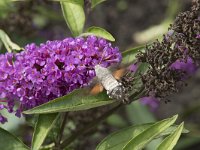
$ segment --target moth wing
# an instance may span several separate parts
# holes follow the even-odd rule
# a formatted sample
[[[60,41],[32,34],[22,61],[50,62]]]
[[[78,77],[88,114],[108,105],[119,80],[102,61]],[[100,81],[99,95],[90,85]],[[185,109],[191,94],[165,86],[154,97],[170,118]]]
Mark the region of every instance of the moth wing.
[[[120,80],[122,76],[126,73],[126,69],[124,68],[123,68],[116,70],[113,74],[114,78],[118,80]]]
[[[99,83],[97,84],[90,90],[90,94],[95,95],[102,92],[104,88],[103,88],[102,84]]]
[[[92,87],[89,93],[93,95],[99,94],[99,93],[103,92],[104,88],[101,83],[96,83],[94,86],[94,82],[95,80],[98,81],[97,79],[93,79],[93,81],[90,85],[92,85]],[[113,75],[115,79],[120,80],[122,76],[126,73],[127,69],[125,68],[121,68],[119,69],[113,72],[115,73],[111,74]],[[92,84],[93,83],[93,86]]]

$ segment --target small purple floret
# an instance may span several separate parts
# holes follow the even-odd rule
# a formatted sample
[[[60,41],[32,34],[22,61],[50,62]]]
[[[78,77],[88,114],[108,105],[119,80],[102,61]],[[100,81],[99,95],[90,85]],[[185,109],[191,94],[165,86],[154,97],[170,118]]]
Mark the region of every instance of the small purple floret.
[[[129,66],[129,70],[132,72],[136,72],[138,68],[138,64],[136,63],[134,64],[133,64]]]
[[[189,57],[185,60],[178,60],[171,65],[171,68],[183,71],[185,72],[186,78],[189,76],[193,75],[196,71],[197,69],[197,67],[193,60]]]
[[[0,55],[0,99],[3,99],[0,102],[0,109],[7,109],[10,113],[14,112],[16,116],[21,117],[21,111],[29,109],[47,102],[56,98],[67,94],[75,89],[80,88],[87,85],[91,81],[95,75],[94,66],[100,64],[105,67],[107,67],[114,63],[117,63],[121,61],[121,55],[117,47],[112,47],[112,44],[101,38],[98,38],[94,36],[90,36],[86,38],[67,38],[61,41],[48,41],[37,46],[36,44],[28,44],[22,52],[16,54],[10,53]],[[4,117],[0,115],[0,122],[4,123],[6,121]],[[14,107],[17,102],[20,106],[14,111]]]
[[[7,118],[6,118],[0,114],[0,123],[5,124],[3,123],[7,122]]]
[[[148,96],[150,97],[144,97],[140,99],[142,104],[149,106],[152,111],[154,111],[157,107],[158,109],[159,104],[159,100],[154,97]]]

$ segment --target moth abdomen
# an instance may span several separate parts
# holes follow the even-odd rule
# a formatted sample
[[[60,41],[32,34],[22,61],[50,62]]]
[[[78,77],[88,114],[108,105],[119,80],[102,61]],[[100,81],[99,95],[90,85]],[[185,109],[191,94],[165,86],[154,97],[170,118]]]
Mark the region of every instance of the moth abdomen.
[[[107,93],[109,97],[116,100],[121,101],[124,103],[128,103],[128,96],[127,96],[125,87],[116,79],[114,77],[110,71],[109,70],[109,69],[99,66],[101,65],[96,65],[95,68],[96,75],[98,79],[106,90],[107,90]]]

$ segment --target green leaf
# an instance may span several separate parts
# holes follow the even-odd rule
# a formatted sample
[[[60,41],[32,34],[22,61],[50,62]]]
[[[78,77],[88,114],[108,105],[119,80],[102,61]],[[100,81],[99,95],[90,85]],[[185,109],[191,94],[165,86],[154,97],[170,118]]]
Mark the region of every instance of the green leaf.
[[[146,123],[148,124],[136,125],[130,126],[115,132],[111,134],[101,141],[98,145],[96,149],[97,150],[108,150],[106,149],[113,150],[122,150],[123,148],[130,140],[138,135],[156,123]],[[155,139],[160,138],[160,137],[168,135],[172,133],[176,130],[177,126],[178,125],[174,125],[170,127],[163,132],[159,134],[159,135],[155,137]],[[185,129],[181,132],[184,133],[188,133],[188,130]]]
[[[34,114],[51,113],[60,112],[73,111],[86,110],[91,108],[98,107],[104,105],[110,104],[116,101],[114,100],[109,99],[105,91],[97,95],[90,95],[84,92],[86,90],[84,89],[77,89],[79,90],[75,90],[69,94],[62,97],[57,98],[49,102],[34,108],[23,112],[23,113],[28,114]]]
[[[124,150],[139,150],[145,147],[148,143],[162,132],[165,130],[175,122],[178,116],[179,115],[176,115],[171,118],[160,121],[156,123],[138,135],[130,140],[127,144],[123,149]]]
[[[137,125],[135,124],[140,124],[152,122],[156,122],[157,121],[153,114],[154,113],[151,113],[149,109],[148,109],[146,105],[141,104],[140,100],[136,101],[127,106],[126,109],[127,116],[131,123]],[[155,140],[154,140],[149,143],[146,147],[146,150],[155,150],[155,146],[159,145],[162,141],[162,139],[160,138]]]
[[[142,104],[141,103],[140,101],[136,101],[132,103],[126,107],[127,117],[129,118],[130,122],[136,124],[140,124],[152,122],[155,122],[156,120],[152,113],[151,113],[147,107],[148,106],[146,106]]]
[[[17,45],[18,44],[13,43],[9,37],[4,31],[0,29],[0,38],[8,52],[12,52],[12,50],[22,50],[22,48]]]
[[[161,143],[157,149],[158,150],[172,150],[176,144],[178,140],[180,137],[181,133],[183,129],[184,123],[181,123],[178,127],[174,132],[175,133],[173,133],[164,139],[162,143]]]
[[[179,126],[177,125],[173,125],[171,126],[161,133],[160,132],[159,137],[165,136],[173,133]],[[190,133],[188,132],[190,131],[185,128],[183,128],[182,133]],[[157,137],[156,136],[156,138],[157,138]]]
[[[138,46],[140,47],[135,47],[127,50],[123,52],[122,53],[122,58],[123,58],[121,63],[124,64],[129,64],[134,63],[134,60],[136,60],[136,55],[137,55],[139,51],[143,51],[145,47],[146,46]]]
[[[100,37],[101,37],[110,41],[115,41],[114,37],[107,31],[105,29],[98,27],[93,26],[89,28],[85,31],[87,32],[85,32],[79,36],[85,36],[94,35]]]
[[[0,149],[3,150],[26,150],[30,149],[23,143],[22,142],[22,141],[7,131],[1,128],[0,129]]]
[[[109,135],[99,143],[96,149],[97,150],[108,150],[106,149],[113,150],[122,150],[122,149],[127,143],[129,141],[134,137],[141,133],[143,131],[150,127],[153,123],[148,123],[150,124],[137,125],[131,126],[115,132]]]
[[[44,141],[48,133],[51,129],[56,121],[58,117],[58,113],[53,113],[55,114],[43,114],[39,115],[38,119],[35,126],[33,135],[32,144],[32,150],[38,150]]]
[[[81,34],[83,30],[85,22],[85,15],[83,7],[83,0],[79,0],[79,3],[67,2],[69,1],[65,2],[60,2],[63,14],[63,15],[68,26],[70,30],[73,35],[73,36],[77,36]]]
[[[82,0],[51,0],[53,1],[66,2],[73,3],[74,4],[78,4],[82,6],[84,6],[84,1]]]
[[[107,0],[92,0],[92,8],[93,8],[99,4]]]

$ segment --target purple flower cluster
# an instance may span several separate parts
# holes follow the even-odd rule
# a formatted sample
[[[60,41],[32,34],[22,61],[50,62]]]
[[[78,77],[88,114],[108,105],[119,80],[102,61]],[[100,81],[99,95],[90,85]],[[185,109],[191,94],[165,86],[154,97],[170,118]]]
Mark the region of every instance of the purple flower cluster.
[[[7,109],[10,114],[14,112],[16,116],[21,117],[21,111],[32,108],[39,105],[47,102],[61,96],[65,95],[75,89],[80,88],[87,85],[91,79],[95,76],[94,65],[100,64],[105,67],[107,67],[114,63],[117,63],[121,61],[121,55],[117,47],[113,48],[112,45],[102,38],[98,38],[94,36],[90,36],[86,38],[67,38],[61,41],[48,41],[44,44],[40,44],[40,46],[33,44],[28,44],[22,52],[16,54],[8,53],[4,55],[0,55],[0,103],[0,110]],[[3,123],[7,121],[1,114],[0,117],[0,122]],[[17,110],[14,110],[14,106],[18,105]]]
[[[196,72],[197,68],[197,65],[195,63],[192,59],[192,58],[189,57],[185,60],[181,60],[183,59],[175,60],[177,61],[173,63],[170,67],[173,69],[180,70],[185,72],[185,78],[186,78],[192,75]]]

